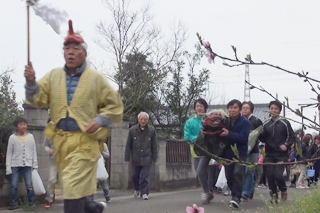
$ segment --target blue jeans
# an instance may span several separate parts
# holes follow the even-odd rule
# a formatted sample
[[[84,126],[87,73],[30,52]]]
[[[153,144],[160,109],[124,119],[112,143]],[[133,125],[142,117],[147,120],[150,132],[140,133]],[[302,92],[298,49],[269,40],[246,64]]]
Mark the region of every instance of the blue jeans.
[[[136,191],[140,191],[140,196],[142,196],[144,194],[149,194],[148,186],[150,181],[150,166],[136,166],[132,165],[132,181],[134,188]]]
[[[108,184],[107,179],[98,179],[98,181],[99,185],[102,187],[104,194],[105,199],[106,197],[110,196],[109,193],[109,188]],[[90,195],[89,197],[93,200],[94,200],[94,195]]]
[[[197,171],[197,170],[200,160],[200,158],[194,158],[193,163],[194,161],[194,167],[196,173]]]
[[[255,173],[256,169],[254,168],[250,169],[247,167],[246,166],[244,181],[243,189],[242,190],[242,194],[248,196],[248,197],[252,197],[254,193],[255,187]],[[258,161],[258,153],[252,153],[247,157],[246,162],[257,163]]]
[[[17,193],[17,189],[21,175],[24,179],[25,184],[27,192],[28,203],[31,204],[35,203],[34,202],[34,194],[32,182],[32,173],[31,175],[32,168],[30,167],[12,167],[11,187],[10,196],[11,200],[10,204],[15,205],[19,204],[18,203]]]
[[[107,179],[101,180],[98,179],[98,182],[102,188],[104,193],[104,197],[108,197],[109,195],[109,188],[108,184]]]
[[[204,193],[209,193],[210,191],[210,187],[208,183],[208,168],[210,160],[210,158],[208,157],[203,156],[202,158],[201,156],[199,163],[197,167],[197,175],[199,179]]]

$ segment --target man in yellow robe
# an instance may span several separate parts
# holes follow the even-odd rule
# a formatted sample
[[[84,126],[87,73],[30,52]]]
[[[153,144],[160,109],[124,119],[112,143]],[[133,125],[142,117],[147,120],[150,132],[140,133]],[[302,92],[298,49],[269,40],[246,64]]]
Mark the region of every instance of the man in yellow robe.
[[[105,140],[108,132],[107,128],[113,123],[118,123],[122,121],[123,105],[118,94],[109,84],[106,78],[102,73],[92,69],[86,64],[87,50],[87,45],[79,33],[74,33],[71,20],[69,22],[69,34],[65,39],[64,44],[64,48],[65,67],[53,69],[37,82],[35,80],[35,72],[30,61],[26,67],[24,75],[26,79],[26,97],[27,101],[31,106],[41,108],[46,107],[50,109],[50,122],[45,131],[45,136],[51,140],[54,146],[54,158],[63,187],[64,209],[64,213],[79,212],[102,212],[105,207],[105,203],[95,203],[88,196],[93,195],[96,190],[96,179],[97,161],[100,156],[99,144],[98,141]]]

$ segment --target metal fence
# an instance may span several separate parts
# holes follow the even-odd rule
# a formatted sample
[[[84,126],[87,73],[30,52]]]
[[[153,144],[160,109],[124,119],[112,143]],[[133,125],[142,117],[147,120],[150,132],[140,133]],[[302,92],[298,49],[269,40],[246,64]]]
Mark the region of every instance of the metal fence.
[[[180,164],[191,165],[191,161],[190,148],[189,144],[184,140],[167,140],[166,143],[166,164]]]

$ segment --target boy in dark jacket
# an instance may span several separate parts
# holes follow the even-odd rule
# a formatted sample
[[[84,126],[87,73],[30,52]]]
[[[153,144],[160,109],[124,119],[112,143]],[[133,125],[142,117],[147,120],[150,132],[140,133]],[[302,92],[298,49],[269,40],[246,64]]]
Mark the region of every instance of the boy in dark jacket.
[[[240,160],[245,161],[247,156],[248,148],[248,138],[251,128],[249,120],[242,116],[241,116],[240,112],[242,105],[239,100],[234,99],[230,101],[227,105],[228,110],[230,119],[230,124],[228,129],[222,128],[223,132],[219,136],[227,137],[230,145],[226,148],[224,154],[227,159],[232,159],[236,157],[231,149],[231,145],[236,146],[239,153]],[[244,180],[245,171],[245,167],[238,164],[232,164],[224,167],[225,169],[228,186],[231,191],[232,198],[228,206],[234,208],[238,209],[242,192],[242,187]]]
[[[289,122],[285,119],[280,118],[280,113],[282,109],[282,104],[278,101],[271,101],[269,104],[270,114],[271,118],[265,122],[263,128],[263,132],[259,138],[263,142],[265,143],[266,162],[273,163],[284,162],[288,162],[288,150],[295,141],[296,137]],[[284,201],[287,199],[287,189],[284,177],[283,176],[284,169],[284,165],[267,165],[267,176],[269,185],[269,189],[271,197],[272,197],[271,202],[276,203],[278,202],[278,198],[277,185],[281,193],[281,200]]]

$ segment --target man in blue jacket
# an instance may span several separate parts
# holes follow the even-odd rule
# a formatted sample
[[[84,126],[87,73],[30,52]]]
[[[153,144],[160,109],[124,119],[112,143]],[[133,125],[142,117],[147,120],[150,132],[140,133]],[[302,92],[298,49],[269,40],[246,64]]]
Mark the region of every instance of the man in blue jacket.
[[[240,113],[242,105],[239,100],[233,99],[227,104],[227,108],[229,113],[230,120],[229,129],[223,128],[223,132],[219,136],[227,137],[230,145],[225,149],[224,157],[228,159],[237,158],[231,148],[231,145],[236,146],[239,153],[239,157],[241,161],[246,161],[247,154],[248,150],[248,138],[250,131],[251,126],[249,120],[241,115]],[[231,191],[232,200],[229,203],[229,207],[237,209],[239,205],[242,192],[242,187],[244,180],[245,171],[245,167],[235,163],[225,166],[226,177],[228,186]]]

